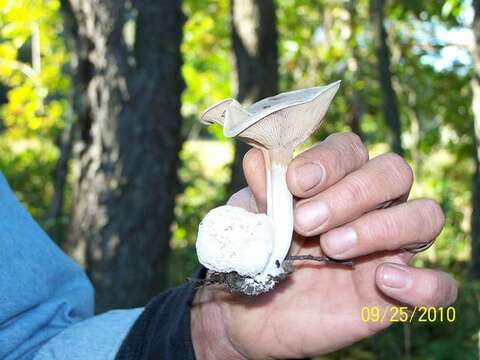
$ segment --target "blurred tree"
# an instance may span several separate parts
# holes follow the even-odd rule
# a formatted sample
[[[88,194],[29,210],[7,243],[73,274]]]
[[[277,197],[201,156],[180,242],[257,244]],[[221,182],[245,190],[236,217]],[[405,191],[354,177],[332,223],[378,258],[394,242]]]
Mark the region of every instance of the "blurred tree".
[[[170,285],[175,286],[182,282],[199,267],[195,247],[198,225],[209,210],[224,203],[226,189],[229,182],[233,149],[230,139],[225,139],[219,126],[204,126],[199,121],[199,115],[208,107],[220,100],[232,96],[232,79],[234,74],[232,66],[229,6],[229,0],[182,0],[182,7],[187,19],[183,29],[184,35],[181,48],[183,59],[182,73],[186,83],[186,88],[182,95],[182,113],[183,117],[182,134],[186,139],[180,153],[181,165],[178,171],[180,181],[175,204],[175,217],[172,229],[170,263]]]
[[[347,43],[351,50],[351,53],[349,61],[349,66],[351,70],[353,78],[353,84],[346,90],[347,92],[349,112],[347,122],[353,132],[363,138],[363,135],[361,127],[361,120],[366,110],[365,100],[361,90],[355,87],[354,85],[364,81],[363,76],[360,51],[358,41],[358,34],[360,30],[360,25],[358,22],[358,5],[356,0],[350,0],[346,2],[347,9],[349,12],[349,21],[350,35]]]
[[[62,133],[58,136],[57,145],[59,154],[53,172],[53,193],[48,211],[46,214],[45,221],[48,225],[47,229],[50,236],[57,241],[60,245],[64,245],[65,229],[64,212],[67,187],[67,179],[74,133],[74,125],[72,116],[67,116],[69,121],[66,121],[65,127]]]
[[[471,265],[470,272],[472,277],[480,280],[480,0],[473,0],[474,14],[473,26],[474,42],[473,59],[474,67],[474,71],[472,83],[473,93],[473,109],[474,119],[473,130],[474,146],[473,148],[475,168],[473,177],[472,200],[471,235]]]
[[[86,95],[76,99],[79,112],[77,137],[75,143],[73,174],[74,178],[73,201],[70,237],[70,249],[74,257],[85,257],[87,271],[96,289],[97,310],[101,311],[110,308],[142,306],[166,284],[170,237],[177,180],[178,153],[181,146],[180,96],[184,86],[180,72],[181,63],[180,46],[184,19],[179,0],[152,1],[70,0],[78,34],[75,56],[81,60],[77,69],[80,73],[77,95],[86,90]]]
[[[274,0],[230,0],[232,44],[235,57],[237,80],[237,91],[236,98],[240,103],[251,104],[263,98],[274,95],[278,92],[278,50],[277,46],[278,38],[276,26],[276,16]],[[242,162],[246,151],[251,147],[236,139],[234,160],[231,169],[231,178],[228,190],[228,196],[246,186],[243,172]]]
[[[55,167],[53,177],[53,189],[54,191],[46,218],[49,225],[49,234],[64,246],[65,228],[63,219],[65,204],[65,200],[67,188],[67,178],[69,171],[69,166],[76,125],[91,122],[83,119],[90,114],[86,108],[87,103],[86,96],[88,82],[90,74],[86,74],[85,68],[89,66],[87,49],[83,49],[83,45],[87,43],[78,29],[69,0],[60,0],[61,12],[64,21],[64,39],[67,47],[70,52],[69,65],[68,72],[72,78],[69,94],[69,102],[71,107],[71,111],[65,113],[65,126],[62,133],[58,137],[57,145],[59,150],[59,155]]]
[[[385,24],[385,0],[371,0],[371,15],[373,28],[373,32],[376,51],[378,72],[380,81],[382,101],[383,116],[387,127],[388,140],[391,150],[401,155],[403,154],[403,149],[401,139],[401,124],[399,111],[395,91],[392,84],[392,76],[390,62],[390,52],[388,42],[388,36]]]

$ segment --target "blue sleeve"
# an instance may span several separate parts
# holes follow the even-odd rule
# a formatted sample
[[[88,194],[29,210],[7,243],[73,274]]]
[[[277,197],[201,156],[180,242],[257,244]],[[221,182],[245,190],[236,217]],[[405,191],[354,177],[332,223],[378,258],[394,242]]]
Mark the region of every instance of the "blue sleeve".
[[[53,338],[41,348],[35,356],[34,360],[55,360],[59,359],[78,360],[113,360],[129,330],[142,312],[143,308],[127,310],[113,310],[77,323],[67,328],[62,332]]]
[[[129,311],[127,316],[119,318],[119,314],[105,314],[105,317],[92,317],[94,312],[93,292],[92,285],[83,271],[54,244],[19,203],[10,189],[4,177],[0,173],[0,359],[10,360],[15,359],[32,359],[42,346],[55,343],[57,347],[63,348],[60,339],[71,339],[76,336],[80,338],[86,335],[88,326],[92,326],[90,334],[93,338],[96,331],[102,332],[104,346],[109,344],[101,325],[105,320],[107,325],[114,315],[116,327],[125,327],[127,332],[137,311]],[[119,340],[112,339],[112,347]],[[53,341],[58,334],[58,341]],[[101,357],[91,357],[101,360]]]

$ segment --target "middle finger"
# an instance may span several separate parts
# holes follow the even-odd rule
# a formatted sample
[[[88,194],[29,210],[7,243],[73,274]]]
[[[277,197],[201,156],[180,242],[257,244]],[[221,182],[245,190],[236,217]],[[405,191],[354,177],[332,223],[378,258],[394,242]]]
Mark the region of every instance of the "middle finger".
[[[387,202],[402,197],[409,193],[413,182],[413,174],[411,169],[404,159],[397,154],[389,153],[377,157],[366,163],[363,167],[347,176],[326,190],[311,198],[299,201],[296,205],[294,214],[295,218],[295,230],[300,234],[306,236],[314,236],[356,219],[365,213],[375,209]]]

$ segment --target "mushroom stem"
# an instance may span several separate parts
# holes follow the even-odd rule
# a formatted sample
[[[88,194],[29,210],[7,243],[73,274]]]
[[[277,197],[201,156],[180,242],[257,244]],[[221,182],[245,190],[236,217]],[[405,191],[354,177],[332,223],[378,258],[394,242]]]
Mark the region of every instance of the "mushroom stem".
[[[261,275],[279,276],[285,272],[282,266],[282,264],[289,251],[291,243],[293,230],[293,197],[288,188],[286,180],[286,176],[288,165],[292,159],[293,151],[291,147],[262,150],[265,161],[266,173],[267,203],[267,214],[272,220],[274,228],[274,244],[273,251],[266,266]]]

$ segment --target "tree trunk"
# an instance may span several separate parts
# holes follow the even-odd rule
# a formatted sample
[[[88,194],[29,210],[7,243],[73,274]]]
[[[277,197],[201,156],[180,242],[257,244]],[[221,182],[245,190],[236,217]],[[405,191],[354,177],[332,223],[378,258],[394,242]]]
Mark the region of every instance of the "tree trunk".
[[[353,69],[353,78],[352,87],[347,90],[347,99],[349,107],[349,113],[347,119],[347,121],[351,129],[351,131],[363,138],[363,135],[361,127],[361,120],[365,112],[366,108],[364,97],[360,90],[355,89],[354,83],[361,81],[363,77],[360,60],[361,58],[360,51],[357,40],[358,27],[357,18],[358,17],[357,10],[357,4],[355,0],[350,0],[346,3],[346,7],[350,15],[350,36],[348,41],[351,51],[351,58],[350,58]]]
[[[388,44],[388,35],[384,24],[385,18],[385,0],[371,0],[371,16],[373,24],[373,30],[376,52],[382,102],[383,114],[387,129],[388,141],[392,150],[398,154],[403,155],[403,149],[401,139],[401,125],[396,95],[392,83],[392,75],[390,67],[390,52]]]
[[[180,96],[184,86],[180,73],[181,61],[180,48],[183,20],[180,0],[133,0],[70,0],[79,34],[87,54],[89,73],[84,107],[88,116],[80,114],[74,157],[74,180],[72,218],[70,227],[71,249],[75,254],[84,253],[87,271],[96,289],[97,309],[101,311],[111,308],[142,306],[165,285],[169,253],[170,227],[173,217],[174,200],[177,181],[178,152],[181,146],[180,133],[181,122],[180,109]]]
[[[472,81],[473,95],[473,105],[474,123],[473,127],[474,153],[475,172],[473,176],[472,201],[471,234],[471,264],[470,273],[473,278],[480,279],[480,0],[473,0],[474,12],[473,30],[475,42],[473,57],[474,67],[474,77]]]
[[[70,54],[69,72],[71,75],[71,84],[70,88],[69,99],[71,106],[71,111],[68,113],[64,131],[61,135],[58,142],[60,155],[55,168],[54,175],[54,192],[50,207],[47,216],[48,231],[51,237],[58,243],[65,248],[68,253],[73,246],[72,241],[66,241],[65,238],[63,217],[65,192],[67,185],[68,167],[71,157],[73,144],[75,140],[76,132],[78,124],[90,124],[91,122],[87,98],[87,88],[92,76],[91,71],[91,64],[88,59],[88,55],[90,44],[87,38],[80,32],[69,0],[61,0],[61,10],[64,26],[64,30],[63,35]],[[81,263],[85,263],[83,258],[77,260]]]
[[[239,102],[246,104],[251,104],[263,98],[274,95],[278,92],[278,55],[275,5],[273,0],[230,0],[232,40],[236,66],[237,82],[237,92],[236,97]],[[235,141],[235,155],[232,167],[232,175],[228,190],[229,195],[239,190],[246,185],[243,173],[242,163],[243,157],[249,146],[239,141]]]
[[[64,201],[67,184],[68,168],[69,161],[71,157],[71,152],[74,133],[74,124],[70,122],[63,131],[58,142],[59,150],[59,157],[56,164],[53,176],[54,193],[51,202],[46,221],[48,228],[49,235],[59,244],[63,244],[64,240]]]

